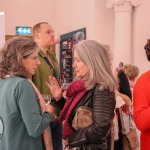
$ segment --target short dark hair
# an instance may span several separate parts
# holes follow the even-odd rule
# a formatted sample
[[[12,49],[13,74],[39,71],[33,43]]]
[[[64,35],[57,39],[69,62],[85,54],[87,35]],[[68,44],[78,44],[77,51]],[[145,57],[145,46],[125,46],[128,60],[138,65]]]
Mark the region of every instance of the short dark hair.
[[[27,57],[36,50],[38,50],[38,46],[37,45],[34,41],[24,37],[18,36],[13,38],[12,38],[6,41],[3,47],[1,48],[0,53],[0,78],[5,78],[7,74],[8,75],[15,75],[20,76],[24,78],[28,78],[30,76],[28,72],[26,71],[24,66],[22,64],[21,59]]]
[[[150,50],[145,50],[146,51],[146,55],[149,62],[150,60]]]
[[[146,45],[144,47],[148,61],[150,61],[150,39],[148,39]]]

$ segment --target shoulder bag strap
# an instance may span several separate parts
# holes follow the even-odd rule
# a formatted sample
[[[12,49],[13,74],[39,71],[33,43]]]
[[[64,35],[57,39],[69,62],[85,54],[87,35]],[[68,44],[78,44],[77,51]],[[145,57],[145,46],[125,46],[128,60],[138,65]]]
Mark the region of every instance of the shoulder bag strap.
[[[121,122],[122,132],[125,132],[124,121],[123,120],[123,116],[122,109],[120,107],[119,109],[120,120]]]
[[[51,68],[53,69],[53,74],[56,79],[57,79],[57,75],[55,70],[47,57],[44,57],[45,60],[50,67]]]

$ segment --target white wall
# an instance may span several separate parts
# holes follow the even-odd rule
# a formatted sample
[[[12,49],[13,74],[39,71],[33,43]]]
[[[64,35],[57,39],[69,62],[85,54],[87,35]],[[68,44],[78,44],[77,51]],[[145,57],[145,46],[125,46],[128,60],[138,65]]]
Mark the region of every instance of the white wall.
[[[65,3],[64,0],[55,0],[56,2],[55,12],[56,24],[56,30],[59,34],[63,34],[71,31],[85,27],[87,28],[87,37],[91,38],[91,37],[93,38],[95,34],[95,28],[94,30],[95,20],[95,4],[93,0],[75,0],[77,1],[71,0],[65,0]]]
[[[95,39],[99,41],[101,44],[105,44],[110,46],[110,47],[113,52],[114,46],[114,20],[115,22],[114,17],[115,17],[114,14],[113,9],[110,9],[106,8],[106,0],[96,0],[95,3],[95,31],[96,31],[95,35]]]
[[[27,0],[26,1],[14,0],[10,4],[10,0],[4,0],[0,5],[0,11],[6,11],[6,34],[15,34],[15,26],[32,26],[38,22],[45,21],[50,22],[54,28],[56,35],[60,35],[80,28],[87,27],[87,39],[93,39],[98,40],[100,43],[109,45],[112,50],[114,49],[114,13],[112,9],[106,9],[106,0],[58,0]],[[144,45],[146,44],[148,38],[150,38],[150,33],[149,29],[150,27],[150,21],[148,17],[150,13],[149,7],[150,5],[150,0],[140,0],[142,1],[141,5],[137,7],[133,10],[132,17],[132,63],[138,66],[140,70],[140,74],[149,69],[150,65],[146,58],[144,49]]]
[[[5,12],[0,12],[0,49],[2,47],[5,42]]]
[[[51,21],[53,25],[54,23],[54,15],[53,11],[54,7],[53,6],[53,1],[55,0],[27,0],[23,1],[19,0],[13,0],[11,3],[10,0],[2,0],[4,1],[0,3],[0,11],[5,11],[6,13],[6,34],[10,34],[14,35],[15,33],[15,27],[18,26],[32,26],[37,23],[43,21]]]
[[[132,57],[133,59],[133,63],[139,67],[140,69],[140,73],[142,73],[150,69],[150,64],[147,59],[145,53],[144,46],[146,45],[147,41],[147,39],[150,39],[150,21],[149,17],[150,13],[150,1],[148,0],[141,0],[142,2],[140,6],[136,8],[134,12],[133,13],[132,36],[132,47],[133,53]]]

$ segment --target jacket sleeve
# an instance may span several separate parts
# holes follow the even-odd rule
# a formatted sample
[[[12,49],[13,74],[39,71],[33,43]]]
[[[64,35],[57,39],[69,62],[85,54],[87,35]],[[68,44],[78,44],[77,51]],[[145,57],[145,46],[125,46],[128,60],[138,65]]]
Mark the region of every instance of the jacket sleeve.
[[[33,137],[39,137],[47,127],[52,120],[52,116],[50,113],[46,113],[46,112],[42,114],[41,113],[39,105],[37,101],[38,100],[36,95],[35,91],[32,86],[27,80],[22,80],[24,81],[19,82],[16,89],[15,94],[15,98],[16,96],[17,101],[16,101],[18,105],[22,118],[23,122],[24,122],[27,129],[29,135]]]
[[[150,114],[150,86],[149,77],[146,77],[149,80],[145,80],[145,77],[143,79],[142,75],[137,81],[134,88],[133,94],[134,114],[134,118],[137,128],[141,131],[147,133],[145,132],[149,132],[150,128],[150,116],[149,118]]]
[[[104,139],[109,129],[114,116],[115,101],[115,97],[114,92],[110,92],[109,90],[105,90],[107,89],[100,91],[97,87],[92,98],[92,117],[93,121],[92,125],[89,126],[85,128],[78,130],[74,132],[69,136],[68,141],[69,147],[77,147],[85,144],[92,143],[94,144],[96,141],[100,141]]]
[[[64,106],[66,101],[64,97],[60,98],[62,99],[56,101],[53,97],[52,102],[53,103],[58,107],[60,111],[62,110]]]

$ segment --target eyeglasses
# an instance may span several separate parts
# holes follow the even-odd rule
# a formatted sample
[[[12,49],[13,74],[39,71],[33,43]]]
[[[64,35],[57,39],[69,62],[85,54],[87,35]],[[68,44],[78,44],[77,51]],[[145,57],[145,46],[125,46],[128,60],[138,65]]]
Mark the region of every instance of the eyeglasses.
[[[39,60],[39,57],[37,56],[29,56],[26,58],[30,58],[34,60]]]

